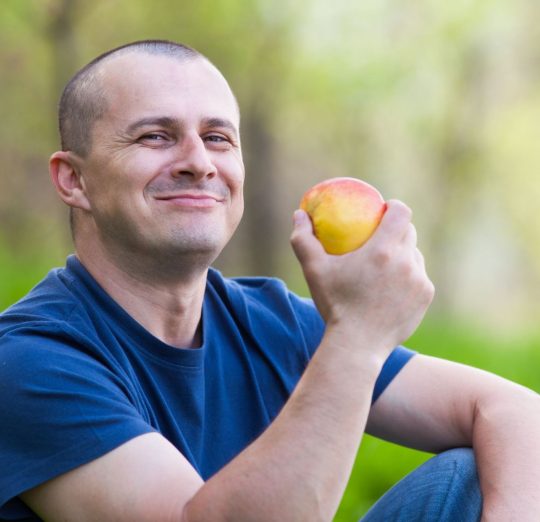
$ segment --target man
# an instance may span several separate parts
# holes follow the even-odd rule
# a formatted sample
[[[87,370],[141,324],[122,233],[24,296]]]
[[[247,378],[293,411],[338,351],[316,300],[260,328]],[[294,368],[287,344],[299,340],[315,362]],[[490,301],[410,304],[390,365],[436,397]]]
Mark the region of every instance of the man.
[[[278,280],[258,278],[227,280],[209,267],[231,237],[241,217],[244,172],[240,147],[238,106],[228,84],[216,68],[195,50],[169,42],[151,41],[132,44],[104,54],[80,71],[66,87],[59,107],[62,150],[51,155],[50,172],[59,196],[71,207],[76,256],[69,257],[66,268],[53,271],[27,297],[6,311],[0,320],[0,426],[0,518],[91,521],[276,521],[331,520],[338,506],[364,431],[410,446],[434,452],[472,446],[479,472],[484,520],[534,520],[540,507],[539,395],[482,371],[420,355],[399,346],[418,326],[433,296],[407,206],[392,200],[380,226],[365,246],[345,256],[328,256],[314,237],[308,217],[298,210],[291,240],[317,306],[290,293]],[[465,449],[443,453],[392,490],[369,512],[368,520],[434,520],[478,520],[482,508],[472,453]]]

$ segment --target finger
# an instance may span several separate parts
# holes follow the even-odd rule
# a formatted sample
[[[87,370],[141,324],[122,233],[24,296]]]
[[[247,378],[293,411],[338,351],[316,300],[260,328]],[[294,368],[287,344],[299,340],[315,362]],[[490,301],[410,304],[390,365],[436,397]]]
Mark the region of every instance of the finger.
[[[314,234],[311,220],[309,216],[305,211],[299,209],[294,212],[294,227],[290,239],[291,244],[297,258],[302,265],[307,264],[309,260],[321,255],[325,253],[321,244]]]
[[[421,268],[424,273],[426,272],[425,263],[425,259],[423,255],[419,249],[415,248],[414,254],[417,265],[421,267]]]
[[[406,231],[402,241],[405,246],[411,248],[411,249],[415,249],[417,245],[417,231],[415,226],[411,223],[409,223]]]
[[[389,241],[393,242],[402,240],[405,235],[412,216],[412,212],[410,208],[399,200],[389,200],[387,203],[387,209],[383,216],[381,221],[373,236],[373,242],[377,242],[379,241],[385,243]]]

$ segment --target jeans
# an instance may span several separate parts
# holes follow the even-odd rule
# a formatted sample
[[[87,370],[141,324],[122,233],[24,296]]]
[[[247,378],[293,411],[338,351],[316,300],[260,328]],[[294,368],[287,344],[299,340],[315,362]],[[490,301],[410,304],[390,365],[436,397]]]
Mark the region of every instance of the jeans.
[[[359,522],[476,522],[480,520],[482,509],[482,499],[473,451],[467,448],[459,448],[444,452],[432,458],[405,477],[380,498]]]

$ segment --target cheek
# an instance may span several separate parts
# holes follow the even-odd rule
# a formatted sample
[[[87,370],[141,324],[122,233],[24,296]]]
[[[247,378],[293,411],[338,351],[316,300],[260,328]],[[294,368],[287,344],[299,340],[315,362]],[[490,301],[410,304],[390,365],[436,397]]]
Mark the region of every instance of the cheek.
[[[243,179],[238,181],[238,185],[235,190],[235,193],[233,197],[233,203],[234,213],[233,222],[235,227],[237,226],[242,218],[244,211],[243,183]]]
[[[241,159],[236,156],[229,156],[226,161],[222,161],[220,165],[216,165],[221,175],[222,179],[226,184],[230,192],[231,206],[230,223],[237,226],[243,214],[244,208],[244,204],[243,189],[245,176],[243,163]]]
[[[142,175],[142,171],[129,164],[125,164],[122,169],[112,168],[104,168],[89,178],[87,185],[88,198],[95,213],[113,214],[120,212],[126,213],[134,212],[137,208],[140,213],[146,202],[144,194],[144,188],[147,181]]]
[[[222,167],[221,171],[225,173],[227,178],[227,181],[235,192],[241,192],[243,189],[244,180],[245,176],[244,167],[241,157],[236,156],[229,157],[226,162]]]

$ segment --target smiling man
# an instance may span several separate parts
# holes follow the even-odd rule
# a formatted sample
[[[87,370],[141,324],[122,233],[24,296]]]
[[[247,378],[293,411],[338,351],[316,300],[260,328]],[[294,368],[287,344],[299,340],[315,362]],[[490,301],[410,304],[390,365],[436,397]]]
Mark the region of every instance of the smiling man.
[[[92,112],[104,115],[90,120],[87,136],[82,130],[80,142],[69,145],[71,127],[80,125],[77,107],[60,111],[74,113],[63,118],[64,150],[54,154],[51,160],[52,178],[61,197],[73,209],[74,233],[77,256],[90,273],[100,272],[99,284],[134,318],[159,338],[172,345],[186,347],[198,346],[201,309],[206,280],[206,270],[228,241],[239,223],[243,210],[243,187],[244,172],[239,139],[239,113],[236,101],[225,79],[209,62],[190,50],[176,49],[177,55],[134,52],[128,48],[106,57],[82,72],[67,89],[63,101],[64,106],[82,96],[93,96],[96,89],[103,94],[93,103],[100,104]],[[146,296],[151,303],[132,298],[133,291]],[[165,322],[154,316],[165,312]],[[86,146],[92,151],[81,155]]]
[[[0,318],[0,520],[95,521],[271,521],[332,520],[343,493],[364,431],[402,444],[440,453],[383,496],[364,520],[535,520],[540,504],[540,459],[535,441],[540,437],[539,395],[482,371],[420,355],[400,346],[418,326],[433,296],[407,206],[392,200],[377,232],[362,248],[344,256],[328,256],[314,236],[307,215],[297,210],[291,241],[309,285],[314,301],[297,297],[278,280],[265,278],[226,279],[210,266],[234,233],[242,215],[244,170],[240,146],[238,105],[224,77],[207,59],[189,47],[166,41],[133,42],[99,57],[77,73],[64,90],[60,106],[62,150],[51,155],[50,172],[59,196],[70,207],[75,254]]]

